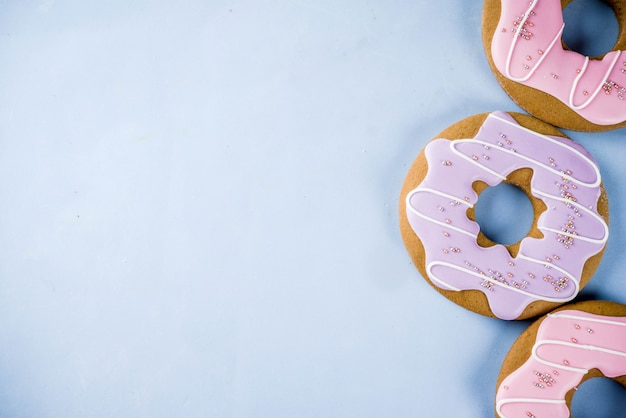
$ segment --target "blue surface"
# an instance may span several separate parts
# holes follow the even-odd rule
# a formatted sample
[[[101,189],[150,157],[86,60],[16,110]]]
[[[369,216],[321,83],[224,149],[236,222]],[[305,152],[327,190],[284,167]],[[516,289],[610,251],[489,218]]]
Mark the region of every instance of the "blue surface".
[[[0,417],[492,417],[495,385],[502,358],[528,322],[512,323],[481,317],[452,304],[431,289],[411,263],[399,236],[397,199],[408,167],[427,142],[447,126],[468,116],[495,110],[521,111],[500,88],[487,65],[481,41],[481,3],[476,1],[208,1],[0,1],[0,378]],[[624,129],[600,134],[566,133],[581,143],[598,159],[610,201],[611,235],[602,265],[580,296],[626,302],[625,263],[622,240],[626,229],[626,141]],[[586,387],[576,402],[588,406],[604,385]],[[610,416],[617,416],[624,404],[603,396]]]

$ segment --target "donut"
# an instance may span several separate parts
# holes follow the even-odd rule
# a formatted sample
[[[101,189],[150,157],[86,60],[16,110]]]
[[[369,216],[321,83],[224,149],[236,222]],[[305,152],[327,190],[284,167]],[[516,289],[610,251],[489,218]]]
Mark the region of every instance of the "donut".
[[[608,236],[608,202],[597,164],[582,146],[567,138],[555,128],[530,116],[499,111],[470,117],[449,127],[424,147],[410,168],[401,190],[399,208],[401,236],[413,263],[429,284],[450,300],[478,314],[509,320],[539,316],[574,298],[591,277],[600,262]],[[533,205],[534,219],[528,235],[518,242],[510,245],[497,244],[484,235],[475,219],[474,206],[481,191],[502,182],[513,184],[525,192]]]
[[[570,417],[570,407],[576,389],[585,381],[594,377],[605,377],[615,380],[626,388],[626,306],[614,302],[596,301],[585,301],[562,307],[536,321],[522,333],[512,346],[505,358],[498,378],[495,402],[496,417],[508,418]]]
[[[608,130],[626,126],[626,55],[618,49],[626,47],[626,9],[620,0],[607,0],[613,9],[619,22],[620,31],[618,39],[612,50],[600,57],[590,57],[568,49],[562,41],[564,25],[562,10],[572,0],[486,0],[483,9],[483,43],[490,66],[502,88],[515,102],[532,115],[555,126],[571,130],[592,132]]]

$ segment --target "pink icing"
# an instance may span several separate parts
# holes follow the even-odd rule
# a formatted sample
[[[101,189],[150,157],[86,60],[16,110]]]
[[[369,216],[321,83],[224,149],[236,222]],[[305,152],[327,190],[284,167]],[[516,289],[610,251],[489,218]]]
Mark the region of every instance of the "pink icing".
[[[531,356],[522,366],[503,380],[496,394],[496,410],[500,417],[505,418],[524,417],[549,418],[569,417],[570,413],[565,401],[566,394],[580,383],[584,375],[593,368],[597,368],[606,376],[611,378],[626,375],[626,317],[608,317],[575,310],[564,310],[547,316],[540,325]]]
[[[486,295],[491,311],[500,319],[518,318],[528,304],[537,300],[564,303],[577,296],[583,266],[588,258],[602,250],[608,237],[608,227],[597,211],[601,179],[597,165],[581,146],[568,139],[541,135],[521,126],[505,112],[495,112],[489,115],[474,138],[457,140],[435,139],[426,146],[425,153],[429,169],[425,179],[406,196],[406,212],[410,225],[424,245],[426,270],[432,283],[445,290],[480,290]],[[492,186],[504,181],[508,175],[519,168],[532,168],[531,192],[549,208],[538,217],[537,226],[544,236],[540,238],[525,237],[521,242],[519,251],[515,259],[502,244],[485,249],[477,244],[478,224],[467,217],[466,211],[479,199],[471,184],[479,179]]]
[[[622,51],[611,51],[600,60],[592,59],[579,53],[563,49],[561,40],[564,24],[560,0],[534,0],[530,1],[502,0],[501,16],[492,41],[491,50],[493,61],[499,72],[509,79],[545,92],[555,97],[590,122],[600,125],[612,125],[626,121],[626,57]]]

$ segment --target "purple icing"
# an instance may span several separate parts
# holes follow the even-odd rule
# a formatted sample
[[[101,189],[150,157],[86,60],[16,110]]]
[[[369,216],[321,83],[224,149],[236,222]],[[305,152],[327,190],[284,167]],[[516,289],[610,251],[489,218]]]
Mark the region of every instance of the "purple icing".
[[[426,270],[431,281],[440,288],[450,290],[479,290],[486,294],[491,311],[501,319],[516,319],[528,304],[536,300],[564,303],[577,296],[583,267],[587,259],[601,251],[608,237],[608,227],[597,211],[597,204],[601,191],[599,170],[592,158],[581,146],[568,139],[542,135],[521,126],[505,112],[495,112],[489,115],[474,138],[459,140],[437,139],[430,142],[425,149],[429,170],[423,182],[406,196],[408,222],[424,245]],[[478,197],[472,188],[472,183],[479,180],[493,186],[503,181],[507,175],[520,168],[532,168],[531,188],[533,196],[543,201],[548,209],[539,216],[537,226],[544,236],[540,239],[527,237],[522,240],[518,254],[514,259],[503,245],[487,248],[480,247],[475,241],[480,227],[466,216],[467,210],[475,204]]]

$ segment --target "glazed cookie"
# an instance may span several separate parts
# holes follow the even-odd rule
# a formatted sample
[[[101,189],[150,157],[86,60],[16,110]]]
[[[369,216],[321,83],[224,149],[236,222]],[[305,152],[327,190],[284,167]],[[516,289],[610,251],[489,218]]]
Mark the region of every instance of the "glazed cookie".
[[[608,203],[597,165],[584,148],[547,124],[525,115],[495,112],[470,117],[451,126],[426,145],[411,167],[403,185],[400,198],[400,228],[405,245],[415,265],[427,281],[438,291],[453,302],[480,314],[505,319],[523,319],[543,314],[574,298],[590,278],[600,262],[608,235]],[[534,212],[533,224],[528,235],[516,244],[504,245],[493,242],[482,233],[474,215],[474,206],[482,190],[502,182],[513,184],[525,192],[531,201]]]
[[[505,358],[498,380],[495,409],[497,417],[508,418],[570,417],[570,407],[575,391],[582,382],[594,377],[608,377],[626,387],[626,306],[617,303],[600,301],[586,301],[560,308],[535,322],[520,335]]]
[[[626,44],[626,10],[622,1],[608,0],[619,22],[619,37],[612,51],[600,57],[589,57],[568,49],[562,40],[564,24],[562,9],[573,0],[486,0],[484,4],[482,29],[484,46],[489,63],[498,81],[509,96],[523,108],[536,117],[558,127],[580,131],[603,131],[626,126],[626,53],[620,51]]]

